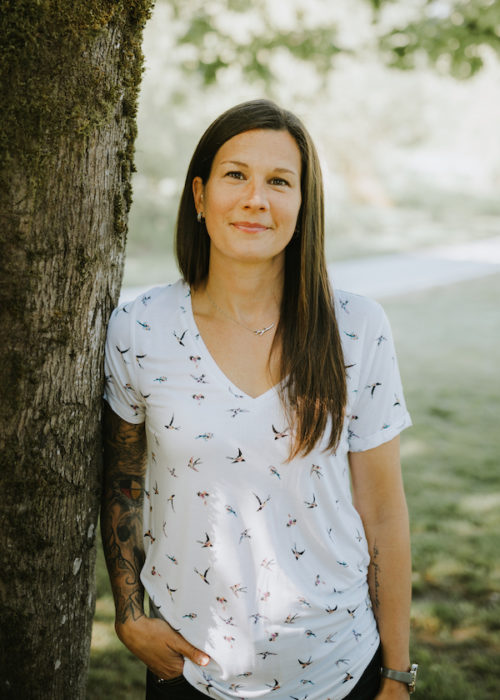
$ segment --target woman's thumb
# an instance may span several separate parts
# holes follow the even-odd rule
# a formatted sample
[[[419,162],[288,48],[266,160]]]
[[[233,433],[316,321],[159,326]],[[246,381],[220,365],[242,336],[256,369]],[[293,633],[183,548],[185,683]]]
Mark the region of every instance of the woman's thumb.
[[[198,649],[191,644],[183,637],[180,634],[179,636],[177,647],[178,654],[179,653],[186,658],[187,658],[196,664],[201,666],[205,666],[210,662],[210,657],[202,651]]]

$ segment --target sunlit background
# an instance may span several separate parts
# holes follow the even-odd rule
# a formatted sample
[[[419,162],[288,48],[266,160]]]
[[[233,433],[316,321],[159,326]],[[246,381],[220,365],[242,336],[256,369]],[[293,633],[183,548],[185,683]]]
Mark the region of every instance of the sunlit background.
[[[407,401],[415,426],[402,435],[403,472],[411,517],[413,556],[412,659],[421,666],[418,697],[424,700],[497,700],[500,686],[500,566],[498,539],[500,528],[500,384],[497,360],[500,341],[500,4],[497,0],[281,0],[159,0],[145,34],[145,71],[139,110],[139,131],[124,287],[128,291],[178,279],[172,252],[173,232],[178,201],[188,163],[202,131],[226,108],[248,99],[267,96],[302,116],[319,150],[326,182],[328,260],[335,282],[342,276],[342,287],[382,298],[393,327]],[[119,643],[113,631],[114,608],[101,550],[97,570],[97,604],[93,632],[88,698],[144,699],[144,666]]]
[[[379,46],[379,38],[395,27],[407,24],[425,2],[388,3],[375,25],[372,4],[366,0],[288,0],[284,2],[259,1],[243,12],[242,3],[223,0],[185,2],[158,2],[145,33],[145,67],[140,102],[134,190],[124,284],[128,286],[170,281],[178,276],[172,257],[172,240],[179,195],[192,152],[205,127],[226,108],[244,100],[266,96],[301,116],[320,151],[325,180],[329,262],[354,256],[407,250],[483,238],[500,234],[500,91],[500,65],[494,50],[482,47],[483,68],[469,80],[450,77],[449,55],[440,56],[435,67],[417,51],[414,70],[400,70],[387,66],[392,57]],[[449,11],[449,2],[432,2],[426,13],[432,17]],[[293,43],[302,41],[305,46],[303,60]],[[465,76],[471,69],[467,61],[459,68]],[[450,19],[459,30],[464,17]],[[452,54],[457,39],[446,39]],[[406,41],[397,35],[392,44]],[[281,32],[281,42],[272,41]]]

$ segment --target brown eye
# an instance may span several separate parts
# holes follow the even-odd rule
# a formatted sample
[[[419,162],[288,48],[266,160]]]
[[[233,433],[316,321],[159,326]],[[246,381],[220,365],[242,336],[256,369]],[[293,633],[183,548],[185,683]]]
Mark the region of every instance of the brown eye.
[[[281,186],[289,186],[289,182],[282,178],[278,177],[275,177],[271,179],[271,184]]]

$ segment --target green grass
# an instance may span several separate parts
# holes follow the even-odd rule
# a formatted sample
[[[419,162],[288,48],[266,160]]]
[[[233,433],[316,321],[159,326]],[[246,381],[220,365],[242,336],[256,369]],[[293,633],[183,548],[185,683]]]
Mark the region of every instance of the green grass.
[[[419,700],[494,700],[500,695],[500,563],[498,537],[500,526],[500,382],[497,358],[500,345],[500,274],[483,279],[401,297],[384,302],[393,327],[406,396],[415,426],[402,435],[402,450],[405,481],[411,516],[414,570],[414,599],[412,611],[412,656],[421,666],[418,695]],[[144,668],[116,640],[113,630],[113,607],[101,552],[98,561],[98,601],[94,629],[88,699],[115,698],[134,700],[144,698]]]
[[[500,566],[498,539],[500,524],[500,383],[497,360],[500,343],[500,275],[402,297],[384,304],[393,325],[407,399],[415,426],[401,437],[406,489],[411,515],[414,573],[413,634],[413,656],[422,665],[418,698],[480,700],[497,698],[500,679]]]

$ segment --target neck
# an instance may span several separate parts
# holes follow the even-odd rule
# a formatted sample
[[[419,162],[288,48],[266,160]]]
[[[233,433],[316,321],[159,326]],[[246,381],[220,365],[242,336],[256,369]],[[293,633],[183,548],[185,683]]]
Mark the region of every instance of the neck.
[[[215,303],[235,319],[245,324],[256,328],[268,323],[276,322],[279,316],[283,287],[284,272],[282,263],[271,265],[256,266],[244,265],[228,265],[224,269],[215,263],[210,265],[206,283],[196,291],[200,294],[206,292]]]

